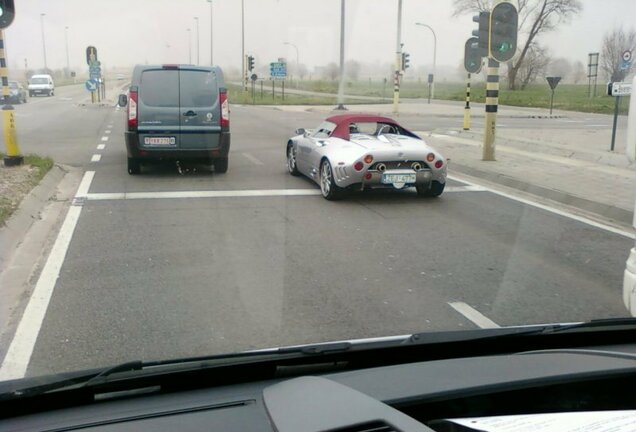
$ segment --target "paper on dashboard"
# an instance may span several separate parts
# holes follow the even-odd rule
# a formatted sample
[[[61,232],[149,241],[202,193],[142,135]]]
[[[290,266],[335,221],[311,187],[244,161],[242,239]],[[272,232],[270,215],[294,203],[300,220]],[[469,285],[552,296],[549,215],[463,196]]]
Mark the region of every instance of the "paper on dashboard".
[[[453,419],[447,419],[447,421],[462,426],[471,430],[486,432],[632,432],[636,431],[636,411],[630,410],[618,411],[572,412],[560,413],[502,416]]]

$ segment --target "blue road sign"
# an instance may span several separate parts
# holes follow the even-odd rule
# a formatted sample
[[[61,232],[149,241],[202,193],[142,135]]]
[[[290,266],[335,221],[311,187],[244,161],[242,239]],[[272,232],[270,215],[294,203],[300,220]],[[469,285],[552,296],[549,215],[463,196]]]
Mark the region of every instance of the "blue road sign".
[[[88,91],[92,92],[97,91],[97,89],[98,85],[96,80],[90,79],[85,82],[85,86]]]
[[[274,63],[270,63],[270,76],[273,78],[284,78],[287,76],[287,72],[286,63],[280,62],[272,62]]]
[[[622,54],[621,59],[620,70],[622,71],[629,70],[631,67],[633,58],[631,50],[625,50]]]

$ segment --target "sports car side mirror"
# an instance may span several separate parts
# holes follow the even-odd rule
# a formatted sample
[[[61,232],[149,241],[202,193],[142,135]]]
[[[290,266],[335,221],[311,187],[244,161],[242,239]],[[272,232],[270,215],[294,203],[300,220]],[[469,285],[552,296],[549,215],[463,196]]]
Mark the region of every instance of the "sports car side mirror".
[[[305,135],[306,131],[304,128],[299,128],[295,130],[295,134],[298,135]]]

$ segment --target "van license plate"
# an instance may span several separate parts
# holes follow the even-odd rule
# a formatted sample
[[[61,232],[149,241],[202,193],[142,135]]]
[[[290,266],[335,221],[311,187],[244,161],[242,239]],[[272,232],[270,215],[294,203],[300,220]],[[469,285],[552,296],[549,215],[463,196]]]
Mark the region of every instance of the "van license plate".
[[[144,144],[147,145],[175,145],[176,141],[175,137],[145,137],[144,140]]]

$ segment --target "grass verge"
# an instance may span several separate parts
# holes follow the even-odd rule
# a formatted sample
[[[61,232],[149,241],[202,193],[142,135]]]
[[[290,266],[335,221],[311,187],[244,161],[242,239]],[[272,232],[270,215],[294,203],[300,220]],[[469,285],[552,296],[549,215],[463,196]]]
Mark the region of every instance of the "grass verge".
[[[37,185],[53,166],[53,159],[46,157],[42,157],[30,154],[25,156],[24,165],[19,167],[0,167],[0,226],[4,225],[8,219],[18,207],[23,198]],[[4,154],[0,153],[0,158],[4,158]]]
[[[272,95],[272,88],[270,83],[266,83],[263,87],[263,92],[261,97],[260,83],[255,86],[254,97],[252,99],[251,83],[248,87],[248,91],[245,93],[239,85],[227,84],[228,92],[228,96],[231,103],[237,104],[274,105],[336,105],[337,101],[337,97],[328,95],[322,96],[300,95],[286,92],[283,100],[282,95],[282,90],[279,82],[275,89],[275,96]],[[386,103],[379,99],[377,100],[347,101],[347,105],[358,104],[367,104]]]

